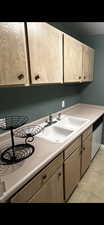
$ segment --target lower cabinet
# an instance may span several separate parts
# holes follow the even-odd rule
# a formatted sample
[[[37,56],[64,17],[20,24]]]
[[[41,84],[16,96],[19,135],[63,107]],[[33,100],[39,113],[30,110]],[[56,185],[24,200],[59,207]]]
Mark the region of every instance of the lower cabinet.
[[[81,178],[86,171],[90,164],[91,160],[92,138],[92,126],[89,127],[89,128],[84,131],[82,135],[78,137],[60,154],[53,160],[44,168],[22,188],[10,199],[11,204],[12,203],[20,203],[24,202],[29,203],[59,203],[67,202],[67,201],[74,190],[75,188],[78,184]]]
[[[80,179],[80,155],[81,149],[80,147],[72,153],[70,157],[65,160],[64,164],[64,168],[65,182],[65,200],[67,200],[71,194],[74,189],[77,185]]]
[[[63,192],[63,153],[62,153],[59,155],[51,162],[38,174],[30,181],[20,190],[10,199],[11,204],[12,203],[56,203],[60,202],[60,203],[64,201]]]
[[[83,175],[89,166],[91,161],[91,157],[92,143],[92,134],[88,134],[90,135],[84,140],[83,139],[82,145],[81,160],[81,176],[83,176]]]
[[[62,203],[63,201],[63,169],[61,166],[56,172],[43,186],[28,202],[31,203]]]

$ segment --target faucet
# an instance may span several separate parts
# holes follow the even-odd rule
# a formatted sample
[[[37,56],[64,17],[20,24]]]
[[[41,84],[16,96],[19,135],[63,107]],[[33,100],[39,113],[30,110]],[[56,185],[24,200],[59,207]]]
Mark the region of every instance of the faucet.
[[[58,113],[57,120],[61,120],[61,113]]]
[[[53,121],[53,118],[51,114],[49,114],[49,117],[48,122],[46,119],[47,124],[46,127],[52,125],[52,124],[57,122],[57,120]]]
[[[52,120],[52,115],[50,113],[49,118],[48,124],[51,125],[53,121]]]

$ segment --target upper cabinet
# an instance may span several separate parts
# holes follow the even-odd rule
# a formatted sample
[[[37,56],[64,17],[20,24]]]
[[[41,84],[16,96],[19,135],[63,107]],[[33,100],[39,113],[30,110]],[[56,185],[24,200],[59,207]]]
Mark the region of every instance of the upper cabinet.
[[[27,56],[26,50],[25,35],[25,30],[24,23],[22,22],[1,22],[0,25],[0,85],[21,85],[28,84],[29,82],[28,75]]]
[[[83,78],[82,81],[86,82],[87,81],[92,81],[93,79],[94,62],[94,60],[95,50],[91,48],[86,45],[83,44],[82,46],[83,50],[82,66],[83,70],[83,76],[82,74]]]
[[[47,23],[43,22],[30,22],[26,23],[20,22],[1,22],[0,25],[0,85],[13,85],[50,84],[60,83],[81,82],[93,81],[94,54],[94,50],[86,45],[77,40],[69,35],[66,34],[55,28],[51,25]]]
[[[68,35],[64,34],[64,71],[64,82],[85,82],[92,81],[93,79],[94,59],[94,49],[91,48],[84,44],[72,37]]]
[[[64,49],[64,82],[80,82],[82,78],[82,46],[80,42],[68,35],[64,34],[64,47],[63,45]]]
[[[46,23],[42,22],[28,22],[27,25],[28,47],[29,46],[30,65],[31,75],[31,83],[34,84],[57,83],[62,83],[63,79],[62,62],[62,32],[50,25]]]

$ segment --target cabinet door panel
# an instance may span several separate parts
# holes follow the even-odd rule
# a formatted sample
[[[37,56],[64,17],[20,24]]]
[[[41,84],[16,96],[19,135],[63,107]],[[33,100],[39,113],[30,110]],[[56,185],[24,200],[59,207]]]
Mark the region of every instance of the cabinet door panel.
[[[64,165],[65,181],[65,200],[69,199],[68,198],[71,194],[75,187],[78,183],[80,179],[80,153],[81,149],[79,147],[69,158],[65,160]]]
[[[45,183],[42,187],[29,201],[29,203],[59,203],[63,202],[63,170],[61,166],[54,175]]]
[[[0,25],[0,85],[8,85],[23,84],[27,84],[29,83],[28,76],[28,71],[27,60],[26,49],[25,36],[24,23],[22,22],[1,22]]]
[[[28,36],[29,50],[30,60],[31,74],[31,78],[32,84],[51,83],[61,83],[63,78],[62,77],[62,32],[58,30],[50,25],[46,23],[36,22],[28,23],[27,24]]]
[[[82,146],[82,150],[81,165],[81,177],[83,175],[89,166],[91,161],[91,157],[92,143],[92,134],[91,134],[83,141]]]
[[[80,42],[68,35],[64,34],[64,82],[80,82],[82,78],[82,46]]]
[[[84,45],[83,48],[83,81],[92,81],[93,79],[94,62],[94,49],[93,49],[89,47]]]

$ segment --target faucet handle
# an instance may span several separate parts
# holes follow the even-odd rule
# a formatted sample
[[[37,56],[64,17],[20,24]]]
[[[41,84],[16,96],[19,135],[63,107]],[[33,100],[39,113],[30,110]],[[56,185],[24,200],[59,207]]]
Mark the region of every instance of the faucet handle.
[[[61,120],[61,113],[58,113],[57,120]]]

